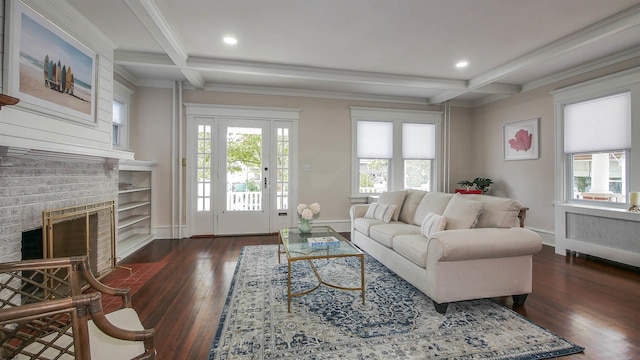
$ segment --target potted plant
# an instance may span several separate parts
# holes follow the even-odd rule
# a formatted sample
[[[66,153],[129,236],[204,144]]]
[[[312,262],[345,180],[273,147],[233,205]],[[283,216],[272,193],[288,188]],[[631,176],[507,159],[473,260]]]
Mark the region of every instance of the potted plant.
[[[490,189],[490,185],[494,182],[491,179],[487,178],[476,177],[471,181],[464,180],[457,183],[458,184],[464,187],[468,190],[470,190],[473,188],[480,190],[484,194]]]

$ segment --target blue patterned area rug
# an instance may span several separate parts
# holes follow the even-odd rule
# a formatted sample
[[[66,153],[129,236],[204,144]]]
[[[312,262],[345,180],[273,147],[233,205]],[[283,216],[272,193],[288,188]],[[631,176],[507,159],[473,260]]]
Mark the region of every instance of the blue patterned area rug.
[[[339,290],[324,286],[309,294],[291,299],[291,313],[287,313],[287,271],[286,256],[282,254],[282,264],[278,264],[277,245],[245,246],[239,258],[231,287],[222,314],[209,359],[461,359],[543,359],[573,354],[584,350],[524,318],[510,309],[489,300],[468,301],[450,304],[445,316],[436,312],[430,299],[421,292],[394,274],[370,256],[365,256],[366,303],[362,304],[360,291]],[[347,287],[359,287],[360,267],[357,257],[314,261],[325,281]],[[314,287],[318,282],[308,262],[292,262],[292,291],[297,292]]]

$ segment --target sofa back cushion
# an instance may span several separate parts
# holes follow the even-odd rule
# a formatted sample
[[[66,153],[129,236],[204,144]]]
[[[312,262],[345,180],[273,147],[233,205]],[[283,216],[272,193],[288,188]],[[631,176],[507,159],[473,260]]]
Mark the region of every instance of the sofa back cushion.
[[[408,189],[400,212],[398,220],[408,224],[412,224],[413,222],[416,210],[420,202],[426,193],[426,191],[413,189]]]
[[[396,207],[391,220],[396,221],[398,220],[400,211],[407,193],[406,189],[405,190],[397,191],[385,192],[381,193],[378,199],[377,203],[395,205]]]
[[[456,193],[449,202],[443,214],[446,219],[446,230],[461,229],[467,229],[475,227],[483,210],[483,202],[469,199],[458,193]]]
[[[421,226],[424,219],[426,215],[430,212],[435,214],[442,215],[453,195],[453,194],[438,192],[427,192],[423,197],[415,211],[415,214],[411,223],[415,225]]]
[[[519,226],[518,216],[521,206],[519,203],[509,198],[485,195],[463,195],[470,199],[482,201],[483,205],[483,210],[482,214],[478,220],[476,227],[481,228],[490,228],[494,227],[501,228],[507,228],[517,226]]]

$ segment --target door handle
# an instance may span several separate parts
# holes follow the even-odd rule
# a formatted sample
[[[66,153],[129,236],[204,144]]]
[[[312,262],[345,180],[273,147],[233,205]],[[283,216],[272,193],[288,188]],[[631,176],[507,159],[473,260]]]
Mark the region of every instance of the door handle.
[[[264,177],[264,188],[267,189],[267,177]]]

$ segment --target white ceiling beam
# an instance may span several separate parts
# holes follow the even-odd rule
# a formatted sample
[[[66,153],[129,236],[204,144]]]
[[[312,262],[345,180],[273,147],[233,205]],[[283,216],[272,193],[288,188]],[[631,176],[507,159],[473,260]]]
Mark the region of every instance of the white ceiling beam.
[[[114,73],[118,74],[119,75],[134,85],[138,86],[139,84],[139,79],[125,67],[121,65],[115,63],[114,68]]]
[[[500,83],[492,83],[473,90],[474,93],[494,94],[505,95],[513,95],[521,92],[522,89],[520,85],[516,85]]]
[[[137,65],[160,66],[176,68],[177,66],[167,54],[155,53],[150,53],[116,50],[114,52],[114,63],[124,65]]]
[[[492,94],[491,99],[499,99],[522,92],[521,91],[521,87],[517,85],[497,83],[493,83],[474,90],[471,92],[486,94]],[[439,104],[470,92],[472,91],[463,90],[461,91],[447,91],[428,99],[429,104]]]
[[[546,45],[511,61],[488,72],[474,78],[469,81],[469,88],[476,88],[497,81],[512,72],[531,65],[538,64],[550,59],[592,44],[597,41],[630,28],[640,25],[640,6],[636,6],[632,8],[589,26],[577,32]]]
[[[356,83],[434,89],[455,90],[453,89],[463,90],[467,86],[465,81],[439,78],[433,78],[407,75],[391,74],[323,68],[293,65],[287,65],[270,63],[219,59],[200,57],[191,57],[188,61],[188,67],[195,70],[239,74],[254,74],[258,75],[324,81]]]
[[[620,13],[619,13],[558,40],[548,44],[469,80],[467,93],[473,91],[479,88],[498,81],[511,73],[526,67],[538,64],[553,58],[584,47],[591,45],[595,42],[607,37],[634,27],[640,25],[640,4]],[[451,93],[449,98],[446,94],[441,95],[430,100],[431,103],[437,103],[449,100],[456,96],[463,95]]]
[[[453,99],[464,94],[468,92],[467,90],[463,90],[459,91],[447,91],[440,94],[436,96],[429,98],[428,101],[429,104],[439,104],[445,102],[445,101]]]
[[[197,72],[190,69],[186,66],[188,55],[175,35],[173,31],[153,0],[125,0],[125,2],[135,15],[147,29],[177,67],[180,68],[187,79],[195,88],[202,89],[204,86],[204,79]]]

